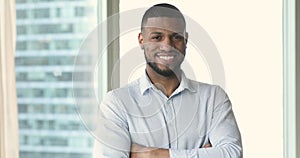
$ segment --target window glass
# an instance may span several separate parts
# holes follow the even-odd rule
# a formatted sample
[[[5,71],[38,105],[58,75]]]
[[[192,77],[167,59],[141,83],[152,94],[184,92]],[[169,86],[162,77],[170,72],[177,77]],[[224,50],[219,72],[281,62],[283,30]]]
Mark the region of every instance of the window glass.
[[[80,47],[81,43],[87,35],[97,25],[97,0],[16,0],[17,33],[16,52],[15,56],[17,89],[19,120],[19,140],[20,158],[92,158],[93,138],[85,128],[78,116],[73,96],[73,87],[81,91],[80,87],[74,87],[72,81],[72,72],[74,68],[74,61]],[[75,82],[82,82],[87,74],[83,68],[79,79]],[[80,97],[89,97],[83,88]],[[89,57],[87,56],[79,60],[89,61]]]

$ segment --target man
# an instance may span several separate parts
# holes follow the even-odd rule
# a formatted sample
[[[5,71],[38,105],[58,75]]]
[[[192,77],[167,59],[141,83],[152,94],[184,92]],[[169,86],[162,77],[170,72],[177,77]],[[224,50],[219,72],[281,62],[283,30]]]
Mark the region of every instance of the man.
[[[185,29],[186,25],[184,17],[176,7],[169,4],[157,4],[148,9],[142,18],[141,32],[138,36],[139,45],[144,51],[145,58],[147,63],[145,72],[141,78],[131,83],[124,87],[110,91],[104,99],[100,107],[100,129],[98,129],[99,138],[95,145],[95,154],[99,157],[119,158],[124,157],[141,158],[145,157],[168,158],[242,158],[242,147],[240,134],[232,110],[230,101],[225,92],[218,86],[205,84],[187,79],[180,66],[184,59],[186,52],[186,47],[188,39],[188,34]]]

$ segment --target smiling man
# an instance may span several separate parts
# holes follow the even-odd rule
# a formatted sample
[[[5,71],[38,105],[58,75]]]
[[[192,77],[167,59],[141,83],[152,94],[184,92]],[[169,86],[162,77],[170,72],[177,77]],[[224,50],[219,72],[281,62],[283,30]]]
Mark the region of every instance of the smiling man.
[[[153,18],[148,18],[146,22],[142,23],[142,31],[138,37],[139,43],[142,49],[144,49],[145,58],[147,63],[146,72],[148,76],[152,83],[159,84],[158,87],[168,98],[172,94],[179,85],[181,71],[180,66],[184,59],[186,47],[187,38],[188,34],[185,32],[185,23],[183,19],[181,19],[170,17],[151,17]]]
[[[144,15],[142,20],[141,31],[138,36],[139,45],[144,52],[145,59],[147,63],[145,73],[137,80],[124,87],[113,90],[108,93],[100,106],[99,137],[95,144],[95,157],[119,158],[123,157],[142,158],[215,158],[242,158],[242,146],[240,133],[234,116],[229,98],[226,94],[219,86],[206,84],[188,79],[182,70],[181,65],[185,57],[188,38],[184,16],[175,6],[168,4],[157,4],[148,9]]]

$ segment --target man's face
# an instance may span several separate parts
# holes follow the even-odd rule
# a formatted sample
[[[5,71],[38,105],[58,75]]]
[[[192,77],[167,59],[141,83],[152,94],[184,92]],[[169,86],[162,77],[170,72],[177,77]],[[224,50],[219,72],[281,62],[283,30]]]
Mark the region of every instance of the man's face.
[[[139,43],[141,47],[144,51],[147,64],[156,72],[161,75],[165,76],[169,76],[174,75],[174,72],[180,71],[180,66],[184,59],[186,47],[187,38],[187,34],[185,31],[185,26],[183,20],[178,18],[158,17],[154,17],[148,19],[139,36]]]

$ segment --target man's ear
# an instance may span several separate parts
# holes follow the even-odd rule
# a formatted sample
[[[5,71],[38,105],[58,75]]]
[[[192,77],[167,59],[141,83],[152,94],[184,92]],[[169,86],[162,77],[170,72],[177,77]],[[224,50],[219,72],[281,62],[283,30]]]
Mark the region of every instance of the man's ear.
[[[187,44],[188,40],[188,32],[185,32],[185,44]]]
[[[144,46],[142,33],[139,33],[138,36],[138,41],[141,48],[142,49],[144,49]]]

